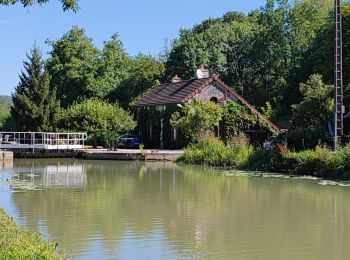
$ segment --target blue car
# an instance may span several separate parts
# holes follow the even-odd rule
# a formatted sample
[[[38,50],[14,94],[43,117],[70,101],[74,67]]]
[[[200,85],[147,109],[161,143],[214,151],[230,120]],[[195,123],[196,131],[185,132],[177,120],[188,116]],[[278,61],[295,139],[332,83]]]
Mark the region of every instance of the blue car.
[[[140,136],[135,134],[125,134],[121,136],[117,143],[117,148],[123,148],[138,149],[140,145],[142,142],[142,140]]]

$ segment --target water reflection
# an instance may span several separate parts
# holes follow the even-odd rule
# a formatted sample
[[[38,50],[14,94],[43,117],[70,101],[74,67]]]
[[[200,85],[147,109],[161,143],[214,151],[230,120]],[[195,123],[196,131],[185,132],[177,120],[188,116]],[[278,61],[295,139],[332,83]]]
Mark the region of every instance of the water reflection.
[[[13,160],[0,160],[0,171],[7,169],[12,169],[13,167]]]
[[[86,176],[83,164],[73,161],[63,164],[59,161],[53,161],[43,164],[43,160],[33,161],[25,161],[17,162],[14,166],[13,164],[3,165],[2,169],[10,171],[10,175],[6,176],[6,181],[7,181],[15,191],[39,189],[44,188],[71,189],[76,189],[83,188],[86,184]]]
[[[35,174],[34,182],[43,186],[42,190],[12,193],[12,200],[18,211],[19,215],[26,219],[26,225],[33,229],[42,231],[49,237],[59,241],[63,248],[70,254],[84,258],[171,258],[230,259],[237,258],[260,259],[346,259],[350,254],[350,208],[348,204],[349,188],[314,185],[313,180],[239,177],[223,177],[218,171],[197,167],[184,167],[173,164],[153,163],[148,164],[124,162],[99,161],[95,162],[77,161],[24,161],[15,161],[14,169],[30,169],[29,165],[35,165],[34,169],[47,169]],[[69,180],[77,181],[76,190],[65,184]],[[49,172],[56,172],[57,176],[51,179]],[[64,176],[72,174],[69,178],[64,179],[60,174]]]

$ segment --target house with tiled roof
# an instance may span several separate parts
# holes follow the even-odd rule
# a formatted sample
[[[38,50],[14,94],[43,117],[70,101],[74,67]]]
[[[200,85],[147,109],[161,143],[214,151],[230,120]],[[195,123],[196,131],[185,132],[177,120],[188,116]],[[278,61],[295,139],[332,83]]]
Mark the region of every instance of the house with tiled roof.
[[[214,102],[218,104],[223,105],[230,101],[235,101],[245,106],[258,116],[262,120],[272,129],[276,132],[281,132],[280,128],[273,123],[262,114],[252,105],[248,102],[233,89],[228,86],[217,77],[210,77],[208,71],[201,67],[196,72],[196,78],[188,80],[183,80],[176,75],[172,79],[170,83],[160,84],[155,86],[135,103],[134,106],[138,123],[138,131],[142,138],[144,143],[147,148],[180,148],[186,145],[184,138],[178,130],[171,127],[170,122],[171,115],[182,107],[182,105],[195,99],[201,100],[205,102]],[[247,130],[247,133],[251,139],[259,139],[258,142],[262,142],[267,138],[268,134],[265,130],[260,131],[254,130],[254,132]],[[214,130],[214,136],[220,137],[220,127]]]

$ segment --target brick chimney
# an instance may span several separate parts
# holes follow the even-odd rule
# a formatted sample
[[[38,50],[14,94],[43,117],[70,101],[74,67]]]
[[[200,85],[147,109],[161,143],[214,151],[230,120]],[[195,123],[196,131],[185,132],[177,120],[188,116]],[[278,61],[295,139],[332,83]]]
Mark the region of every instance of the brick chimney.
[[[202,65],[196,70],[195,75],[195,77],[199,79],[204,78],[208,78],[209,76],[209,70],[205,69],[204,65]]]
[[[178,75],[175,75],[173,78],[172,76],[171,83],[176,83],[181,81],[181,79],[182,78],[178,77]]]

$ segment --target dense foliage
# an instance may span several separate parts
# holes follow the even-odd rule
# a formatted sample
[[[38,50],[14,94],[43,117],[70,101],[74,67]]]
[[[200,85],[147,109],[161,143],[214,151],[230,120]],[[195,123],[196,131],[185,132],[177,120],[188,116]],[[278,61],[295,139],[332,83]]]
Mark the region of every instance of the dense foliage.
[[[116,139],[121,134],[134,129],[136,125],[131,116],[117,104],[113,104],[95,99],[88,99],[75,104],[64,110],[60,111],[58,118],[59,125],[61,128],[75,131],[85,131],[92,136],[95,147],[97,144],[97,138],[99,137],[106,142],[110,139]]]
[[[200,134],[204,133],[205,137],[208,131],[212,131],[214,128],[218,126],[219,122],[222,118],[222,110],[220,106],[214,102],[210,102],[206,103],[200,100],[194,99],[193,102],[186,103],[179,113],[178,111],[173,114],[170,122],[173,127],[178,129],[182,131],[182,133],[192,141],[200,138]]]
[[[51,244],[47,242],[43,241],[42,237],[38,234],[28,230],[19,227],[14,223],[13,219],[6,214],[3,209],[0,209],[0,258],[3,259],[66,259],[56,251],[57,244]]]
[[[308,129],[327,128],[327,123],[332,120],[333,105],[332,86],[324,84],[322,80],[322,76],[317,74],[311,76],[309,80],[305,84],[303,83],[300,84],[300,93],[304,96],[301,102],[292,106],[293,116],[292,118],[293,122],[293,126],[299,128]]]
[[[57,88],[57,98],[60,100],[63,107],[67,107],[77,100],[93,96],[93,93],[98,91],[94,84],[99,51],[92,43],[92,39],[85,36],[85,32],[82,28],[74,27],[68,33],[64,34],[62,38],[54,42],[47,42],[53,47],[49,58],[46,63],[47,71],[53,77],[50,84],[52,88]]]
[[[276,150],[268,151],[259,149],[255,149],[249,145],[245,145],[229,146],[218,140],[209,138],[202,140],[195,144],[191,144],[184,150],[184,154],[179,157],[178,162],[197,164],[202,164],[225,167],[234,167],[238,169],[253,170],[276,172],[284,172],[292,175],[311,176],[322,178],[340,180],[350,180],[350,145],[340,150],[333,152],[323,146],[318,146],[314,149],[305,150],[300,152],[281,154]]]
[[[50,0],[0,0],[0,5],[12,5],[18,3],[22,4],[25,7],[31,6],[39,4],[40,5],[46,4]],[[61,4],[62,2],[62,7],[64,11],[71,10],[72,10],[75,12],[79,9],[78,2],[78,0],[60,0]]]
[[[297,150],[307,149],[316,147],[320,142],[325,144],[328,141],[327,136],[327,130],[328,122],[332,122],[333,106],[333,95],[332,86],[323,83],[321,75],[316,74],[310,76],[306,83],[301,83],[299,87],[300,92],[303,96],[302,101],[298,104],[292,105],[293,116],[292,117],[293,126],[286,135],[289,145],[293,148]]]
[[[252,146],[239,145],[232,147],[214,138],[206,138],[196,142],[198,143],[191,144],[184,150],[184,154],[178,158],[178,162],[182,162],[194,164],[204,164],[214,166],[237,167],[242,165],[247,159],[249,155],[254,150]]]
[[[12,117],[16,125],[16,130],[27,131],[49,131],[53,130],[55,124],[54,119],[55,114],[58,108],[58,104],[56,101],[56,94],[54,90],[50,90],[50,77],[44,70],[44,62],[40,50],[35,46],[27,56],[28,61],[24,61],[24,70],[20,75],[20,82],[16,88],[12,98],[13,106],[12,104],[11,111]]]
[[[270,129],[268,125],[259,118],[255,113],[250,110],[245,106],[238,103],[234,101],[227,103],[223,108],[223,129],[224,131],[223,136],[225,141],[229,143],[233,139],[240,134],[245,132],[248,129],[253,129],[255,128],[260,130],[265,129],[270,133],[274,133],[274,130]]]

